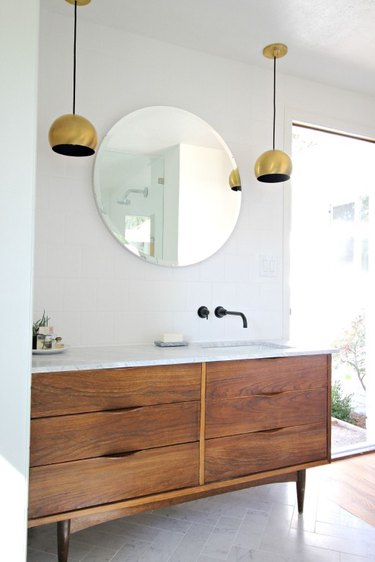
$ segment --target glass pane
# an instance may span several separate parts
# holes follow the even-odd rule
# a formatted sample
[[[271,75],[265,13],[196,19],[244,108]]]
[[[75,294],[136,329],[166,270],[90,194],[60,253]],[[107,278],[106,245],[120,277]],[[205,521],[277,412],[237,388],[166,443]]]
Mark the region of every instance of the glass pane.
[[[372,258],[370,241],[372,176],[371,168],[375,155],[375,144],[370,142],[303,126],[293,126],[292,228],[291,239],[291,339],[322,340],[338,349],[334,355],[332,372],[333,388],[333,449],[350,448],[358,443],[375,442],[375,421],[372,409],[366,406],[375,399],[375,383],[369,363],[374,361],[368,335],[369,326],[374,324],[374,313],[370,289],[371,262]]]

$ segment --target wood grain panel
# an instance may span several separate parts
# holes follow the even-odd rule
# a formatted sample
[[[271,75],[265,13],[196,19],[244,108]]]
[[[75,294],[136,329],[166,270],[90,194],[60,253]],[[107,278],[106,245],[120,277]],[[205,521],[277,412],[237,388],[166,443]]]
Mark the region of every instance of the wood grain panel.
[[[285,427],[301,425],[308,423],[325,422],[327,418],[327,392],[325,388],[308,391],[283,392],[279,394],[261,395],[218,401],[211,401],[207,404],[206,417],[206,437],[211,438]]]
[[[327,387],[329,355],[310,355],[291,357],[245,360],[207,363],[207,400],[215,400],[242,397],[257,394],[271,394],[296,390],[306,390]]]
[[[37,518],[29,519],[28,524],[30,528],[59,521],[66,520],[68,516],[71,520],[93,515],[107,513],[124,508],[127,508],[127,514],[131,515],[131,512],[145,511],[176,504],[186,501],[208,497],[214,495],[274,482],[287,482],[292,481],[296,482],[298,475],[298,471],[326,464],[328,460],[324,459],[296,466],[283,468],[261,473],[254,474],[227,480],[218,481],[207,484],[169,491],[127,500],[122,500],[116,503],[106,504],[85,508],[79,510],[44,516]]]
[[[142,367],[119,369],[107,369],[53,373],[37,373],[33,375],[32,385],[31,406],[32,418],[135,407],[149,405],[200,400],[200,388],[201,368],[199,364],[177,365]]]
[[[326,424],[312,424],[310,425],[294,427],[207,440],[206,445],[205,468],[205,481],[210,482],[232,478],[265,471],[320,460],[327,459],[327,429]]]
[[[123,457],[107,457],[52,465],[45,467],[35,467],[30,469],[29,506],[29,517],[33,518],[117,501],[123,499],[133,498],[164,491],[198,485],[199,463],[199,444],[186,444],[143,451]]]
[[[31,421],[30,466],[37,466],[133,451],[189,442],[197,441],[199,437],[199,402],[185,402],[181,403],[141,407],[133,409],[90,413],[88,414],[60,416],[48,418],[39,418]]]

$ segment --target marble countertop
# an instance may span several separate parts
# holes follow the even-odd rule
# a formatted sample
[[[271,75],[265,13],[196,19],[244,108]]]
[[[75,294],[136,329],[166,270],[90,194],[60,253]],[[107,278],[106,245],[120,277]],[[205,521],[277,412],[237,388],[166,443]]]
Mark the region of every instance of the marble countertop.
[[[296,345],[286,342],[273,342],[255,341],[249,342],[217,342],[191,343],[187,346],[181,347],[158,347],[153,344],[86,347],[67,347],[62,353],[41,355],[33,355],[32,366],[32,373],[38,373],[113,368],[206,362],[283,357],[302,355],[330,354],[334,352],[330,347],[306,345],[307,346]]]

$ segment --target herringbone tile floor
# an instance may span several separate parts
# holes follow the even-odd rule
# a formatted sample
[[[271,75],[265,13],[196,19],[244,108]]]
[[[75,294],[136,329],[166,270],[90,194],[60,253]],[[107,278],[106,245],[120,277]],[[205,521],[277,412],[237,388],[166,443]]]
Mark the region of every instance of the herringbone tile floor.
[[[375,562],[375,528],[353,516],[331,501],[319,489],[319,479],[315,478],[312,469],[307,474],[307,485],[304,514],[299,516],[297,511],[294,484],[275,484],[221,495],[110,522],[80,532],[72,536],[71,541],[69,562],[297,562]],[[30,530],[27,562],[57,562],[56,549],[55,526],[51,525]]]

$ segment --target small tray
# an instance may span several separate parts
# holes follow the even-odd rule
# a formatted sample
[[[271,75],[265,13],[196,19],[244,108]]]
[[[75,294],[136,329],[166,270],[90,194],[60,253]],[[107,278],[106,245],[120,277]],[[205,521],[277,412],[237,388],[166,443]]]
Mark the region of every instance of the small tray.
[[[188,346],[188,342],[184,341],[176,342],[163,342],[159,340],[156,340],[155,342],[154,340],[154,344],[159,347],[181,347]]]
[[[61,348],[41,349],[33,349],[32,352],[33,355],[47,355],[58,354],[63,352],[66,350],[66,346]]]

